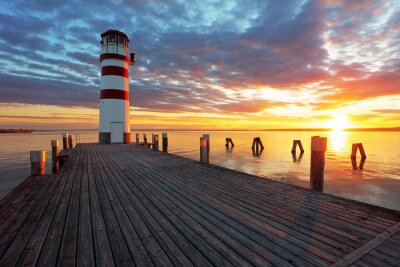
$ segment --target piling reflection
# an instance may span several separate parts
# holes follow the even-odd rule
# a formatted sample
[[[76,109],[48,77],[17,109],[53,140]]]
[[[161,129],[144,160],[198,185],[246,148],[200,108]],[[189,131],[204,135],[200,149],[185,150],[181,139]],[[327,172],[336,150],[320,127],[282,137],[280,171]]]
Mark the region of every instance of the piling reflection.
[[[361,158],[360,163],[359,167],[358,165],[357,167],[357,159],[355,157],[351,157],[351,161],[353,170],[360,170],[360,171],[364,169],[364,165],[366,160],[366,158]]]
[[[300,163],[303,157],[304,153],[305,152],[300,152],[299,156],[297,158],[297,153],[295,152],[290,153],[292,154],[293,163]]]
[[[253,157],[259,157],[261,156],[264,149],[265,148],[255,148],[257,149],[252,149]]]

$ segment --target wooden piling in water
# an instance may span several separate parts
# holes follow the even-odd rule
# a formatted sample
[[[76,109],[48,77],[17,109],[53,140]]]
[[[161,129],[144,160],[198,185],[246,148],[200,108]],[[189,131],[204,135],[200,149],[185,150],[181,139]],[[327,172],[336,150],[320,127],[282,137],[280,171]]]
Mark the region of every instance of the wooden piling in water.
[[[140,145],[139,138],[139,134],[137,133],[135,134],[136,140],[136,145],[139,146]]]
[[[158,134],[153,134],[152,142],[153,146],[153,150],[154,150],[158,151],[159,149],[159,141]]]
[[[59,152],[59,141],[57,140],[51,140],[52,154],[52,173],[57,173],[59,169],[59,162],[58,158]]]
[[[162,151],[164,152],[168,152],[168,133],[162,133]]]
[[[207,140],[208,142],[208,150],[210,150],[210,134],[203,134],[203,138]]]
[[[200,163],[209,164],[209,149],[210,145],[209,140],[209,136],[204,137],[204,134],[203,137],[200,137]]]
[[[296,149],[298,145],[299,146],[300,152],[303,153],[304,153],[304,149],[302,145],[301,140],[293,140],[293,143],[291,153],[296,153]]]
[[[31,176],[45,175],[45,165],[46,155],[45,150],[41,150],[37,151],[30,151],[31,172]]]
[[[69,141],[68,137],[68,133],[63,133],[62,135],[63,145],[63,149],[67,149],[68,147],[68,141]]]
[[[147,147],[147,135],[145,134],[143,134],[143,141],[144,147]]]
[[[258,155],[259,150],[261,152],[264,148],[264,147],[260,138],[261,137],[256,137],[253,139],[252,148],[253,152],[255,150]]]
[[[316,136],[311,137],[311,152],[310,175],[310,188],[319,191],[323,191],[324,181],[325,154],[327,147],[327,138]]]
[[[231,138],[226,138],[226,144],[225,145],[226,149],[233,148],[234,146],[234,144]],[[231,144],[231,148],[230,146]]]
[[[362,143],[353,143],[352,146],[351,158],[356,158],[357,152],[359,149],[361,157],[362,158],[366,159],[366,154]]]
[[[68,136],[68,140],[69,148],[73,148],[73,135],[71,134],[69,135]]]
[[[358,147],[360,151],[361,157],[364,159],[366,159],[366,154],[362,143],[358,143]]]

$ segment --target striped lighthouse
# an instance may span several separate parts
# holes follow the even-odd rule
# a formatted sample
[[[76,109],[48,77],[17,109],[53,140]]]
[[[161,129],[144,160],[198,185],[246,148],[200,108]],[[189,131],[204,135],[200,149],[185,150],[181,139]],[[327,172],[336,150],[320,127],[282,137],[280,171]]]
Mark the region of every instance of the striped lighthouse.
[[[130,143],[130,130],[129,107],[129,83],[128,66],[134,63],[134,53],[131,54],[131,57],[128,56],[128,47],[129,39],[125,33],[115,30],[110,29],[101,34],[102,55],[100,55],[101,69],[100,115],[99,124],[99,143],[103,144],[116,143]]]

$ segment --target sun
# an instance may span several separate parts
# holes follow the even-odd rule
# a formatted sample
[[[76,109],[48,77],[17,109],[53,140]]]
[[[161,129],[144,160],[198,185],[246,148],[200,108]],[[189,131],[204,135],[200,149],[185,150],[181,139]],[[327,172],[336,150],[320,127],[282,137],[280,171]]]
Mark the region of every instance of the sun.
[[[350,127],[350,121],[347,115],[338,115],[340,116],[335,116],[330,120],[328,121],[327,126],[333,130],[334,131],[342,131],[342,130]]]

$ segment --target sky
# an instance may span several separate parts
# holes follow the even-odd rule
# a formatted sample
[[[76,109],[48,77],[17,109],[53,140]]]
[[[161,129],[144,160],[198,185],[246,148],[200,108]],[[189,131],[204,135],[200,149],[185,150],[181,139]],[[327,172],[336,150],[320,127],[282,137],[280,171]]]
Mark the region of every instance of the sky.
[[[136,64],[129,69],[130,83],[131,129],[234,129],[251,130],[293,128],[360,127],[400,127],[400,0],[267,0],[261,1],[207,0],[193,1],[129,0],[95,1],[36,0],[26,1],[3,1],[0,7],[0,128],[67,129],[98,129],[100,79],[100,34],[108,29],[116,29],[124,32],[130,37],[129,49],[137,54]]]

